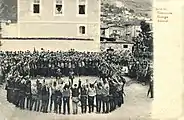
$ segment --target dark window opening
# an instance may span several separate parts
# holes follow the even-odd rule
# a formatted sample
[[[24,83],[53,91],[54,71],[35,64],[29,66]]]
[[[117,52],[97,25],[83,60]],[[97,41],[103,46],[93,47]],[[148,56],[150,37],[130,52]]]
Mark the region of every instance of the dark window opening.
[[[102,30],[102,35],[105,35],[105,30]]]
[[[85,14],[85,5],[79,5],[79,14]]]
[[[62,14],[63,13],[62,10],[62,5],[56,5],[56,14]]]
[[[40,13],[40,5],[38,4],[34,4],[33,7],[33,12],[36,13]]]
[[[128,45],[123,45],[123,48],[128,48]]]
[[[85,32],[85,26],[80,26],[79,30],[80,28],[80,34],[85,34],[86,30]]]

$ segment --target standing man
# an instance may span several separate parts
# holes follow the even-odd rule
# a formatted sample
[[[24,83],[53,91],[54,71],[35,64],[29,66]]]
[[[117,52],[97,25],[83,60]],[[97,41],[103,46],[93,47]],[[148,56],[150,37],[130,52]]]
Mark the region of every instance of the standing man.
[[[38,100],[38,96],[37,91],[36,84],[33,84],[31,87],[31,95],[32,93],[31,102],[30,110],[32,110],[34,107],[34,111],[36,111],[37,107]]]
[[[10,77],[8,77],[6,82],[6,86],[5,89],[7,92],[7,101],[10,102],[12,100],[10,99],[11,93],[11,82]]]
[[[89,113],[94,112],[94,99],[96,95],[96,91],[94,85],[95,84],[90,84],[90,86],[88,88],[88,101]]]
[[[114,84],[112,78],[109,82],[109,98],[110,108],[110,112],[114,111],[116,106],[115,103],[115,98],[114,100],[115,96],[116,88]]]
[[[37,112],[41,111],[41,108],[40,107],[42,103],[42,85],[38,80],[37,85],[37,96],[38,96],[36,110]]]
[[[56,80],[61,78],[62,75],[60,67],[58,70],[57,68],[56,75]]]
[[[80,94],[81,94],[80,98],[81,102],[81,109],[82,113],[86,113],[87,111],[87,103],[88,93],[87,86],[83,84],[80,90]]]
[[[56,112],[56,88],[57,84],[55,80],[53,83],[53,87],[52,84],[52,82],[50,88],[49,87],[50,90],[49,91],[51,95],[50,98],[50,113],[52,110],[53,104],[54,102],[54,112]]]
[[[55,109],[57,114],[58,112],[58,110],[60,115],[61,113],[62,99],[62,95],[61,86],[57,86],[55,93],[56,97],[56,104]]]
[[[0,84],[3,84],[3,80],[4,82],[3,77],[3,69],[0,63]]]
[[[14,103],[16,107],[19,107],[18,101],[19,101],[20,88],[19,83],[20,85],[20,78],[16,78],[16,80],[14,84],[15,84],[14,87],[14,92],[15,94],[14,99]]]
[[[26,97],[27,99],[26,104],[26,108],[30,110],[31,110],[31,80],[30,82],[29,77],[26,77],[27,81],[26,82]]]
[[[96,112],[99,113],[101,112],[102,98],[103,98],[102,94],[103,90],[102,88],[102,84],[100,81],[98,84],[97,82],[96,91]]]
[[[69,78],[71,81],[71,85],[73,85],[74,75],[73,68],[69,73]]]
[[[109,104],[110,106],[109,101],[109,84],[107,80],[107,77],[104,81],[103,90],[102,95],[103,93],[103,113],[109,113]]]
[[[151,95],[150,99],[151,98],[155,97],[154,96],[153,85],[153,76],[151,76],[151,81],[150,79],[149,87],[147,95],[148,97],[150,93]]]
[[[64,88],[63,89],[63,114],[66,114],[66,105],[67,107],[68,114],[70,114],[70,88],[69,84],[65,84]]]
[[[73,114],[77,114],[78,113],[78,109],[79,97],[79,87],[77,87],[77,84],[74,84],[74,87],[71,88],[72,92],[72,102],[73,110]]]
[[[41,90],[42,96],[42,107],[41,108],[43,113],[47,113],[47,103],[48,97],[47,99],[48,94],[48,90],[44,79],[43,81],[43,85]]]
[[[25,103],[26,89],[26,82],[23,78],[20,83],[20,94],[19,98],[20,96],[19,101],[20,107],[21,109],[25,109],[25,105],[24,107]]]

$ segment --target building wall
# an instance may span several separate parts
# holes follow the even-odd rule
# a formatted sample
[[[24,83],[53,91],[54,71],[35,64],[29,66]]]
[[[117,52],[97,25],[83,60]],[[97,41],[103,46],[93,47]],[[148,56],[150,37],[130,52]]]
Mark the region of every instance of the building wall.
[[[18,28],[17,24],[11,24],[7,25],[4,23],[2,23],[2,32],[1,30],[2,37],[17,37],[18,35]]]
[[[101,37],[104,37],[109,38],[110,37],[109,28],[103,28],[102,27],[101,32]],[[105,33],[105,35],[102,34],[104,31]]]
[[[117,34],[123,37],[123,35],[124,37],[126,32],[125,28],[121,27],[110,27],[109,30],[109,36],[114,33],[112,32],[115,30],[116,30],[120,32],[117,32]]]
[[[84,38],[90,38],[96,40],[97,42],[99,37],[98,28],[98,24],[85,24],[86,28],[86,35],[82,36],[78,34],[78,28],[80,24],[70,23],[51,23],[53,24],[45,23],[23,23],[19,25],[19,29],[22,30],[19,32],[19,36],[22,37],[67,37]]]
[[[107,29],[109,31],[106,33],[110,33],[108,34],[109,38],[110,36],[113,32],[115,30],[119,31],[120,32],[116,34],[118,34],[123,38],[127,38],[126,35],[127,33],[131,34],[129,36],[130,38],[135,37],[139,34],[138,30],[139,32],[141,30],[139,25],[129,25],[131,26],[117,27],[111,27]]]
[[[32,1],[34,0],[19,0],[19,5],[18,12],[19,12],[18,16],[18,20],[20,23],[23,22],[30,22],[30,21],[34,22],[36,21],[40,22],[40,21],[44,22],[48,21],[69,22],[83,22],[81,23],[88,22],[97,22],[97,24],[100,20],[100,0],[87,0],[87,15],[86,17],[82,16],[80,18],[77,14],[78,10],[77,9],[77,1],[79,0],[64,0],[64,16],[54,16],[54,1],[56,0],[41,0],[41,8],[40,15],[35,15],[33,14],[32,5]]]
[[[19,12],[18,16],[19,36],[22,37],[45,37],[50,36],[61,37],[78,37],[77,32],[78,34],[78,25],[83,24],[87,26],[87,33],[86,38],[92,37],[96,37],[95,41],[100,39],[100,0],[87,0],[87,15],[85,16],[80,16],[76,13],[78,12],[77,6],[78,0],[63,0],[63,6],[64,8],[63,15],[59,16],[54,15],[55,9],[55,0],[41,0],[40,9],[41,7],[40,14],[38,15],[33,14],[32,3],[33,0],[19,0],[19,4],[18,2],[19,7],[18,12]]]
[[[71,49],[75,49],[75,50],[83,52],[84,51],[92,51],[96,52],[100,51],[100,44],[95,43],[94,41],[70,40],[19,40],[13,39],[15,40],[3,40],[2,38],[2,46],[0,46],[0,50],[7,51],[20,51],[20,50],[24,51],[28,50],[32,51],[34,50],[34,46],[37,50],[41,50],[39,49],[44,48],[46,50],[50,50],[55,51],[59,50],[63,51],[67,51]]]
[[[131,33],[131,37],[137,37],[139,34],[138,30],[139,31],[141,31],[140,25],[135,25],[130,27],[132,28],[130,29]]]
[[[101,46],[100,46],[102,51],[105,51],[110,48],[110,47],[116,51],[124,51],[122,52],[128,51],[132,52],[132,50],[133,44],[125,43],[114,43],[116,42],[112,43],[105,43],[101,42]],[[128,48],[123,48],[123,45],[128,45]]]
[[[105,36],[109,38],[110,34],[109,32],[109,28],[107,29],[105,29]]]
[[[43,48],[53,50],[68,50],[72,48],[81,51],[100,51],[100,0],[87,0],[87,16],[78,16],[77,1],[79,0],[64,0],[64,15],[59,16],[55,16],[54,11],[55,4],[54,3],[55,0],[41,0],[41,6],[40,14],[38,15],[33,14],[32,6],[33,0],[18,0],[18,20],[17,25],[13,26],[11,24],[3,27],[2,37],[7,37],[30,38],[42,38],[49,37],[58,38],[60,37],[65,38],[94,39],[91,41],[87,40],[83,41],[77,40],[59,40],[61,41],[55,40],[50,41],[38,40],[32,40],[32,39],[24,41],[16,40],[17,39],[11,40],[4,40],[5,44],[0,49],[7,50],[20,50],[33,49],[33,47],[39,48]],[[86,25],[86,35],[80,36],[78,33],[79,25]],[[14,47],[10,46],[14,45]]]

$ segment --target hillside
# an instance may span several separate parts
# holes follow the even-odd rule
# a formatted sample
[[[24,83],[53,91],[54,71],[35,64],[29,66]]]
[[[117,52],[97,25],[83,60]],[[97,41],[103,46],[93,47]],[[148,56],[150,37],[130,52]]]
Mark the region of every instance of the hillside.
[[[17,17],[17,12],[16,14],[17,8],[16,9],[17,0],[0,0],[0,19],[3,20],[9,20],[16,21]]]
[[[127,8],[133,10],[138,14],[148,14],[149,17],[151,17],[152,5],[152,0],[104,0],[101,2],[105,4],[108,3],[112,5],[116,5],[118,7],[122,7]]]
[[[152,4],[151,0],[115,0],[117,1],[109,0],[104,0],[101,5],[101,19],[102,23],[110,24],[114,23],[118,23],[120,25],[124,23],[124,22],[137,21],[146,20],[150,20],[152,17]]]

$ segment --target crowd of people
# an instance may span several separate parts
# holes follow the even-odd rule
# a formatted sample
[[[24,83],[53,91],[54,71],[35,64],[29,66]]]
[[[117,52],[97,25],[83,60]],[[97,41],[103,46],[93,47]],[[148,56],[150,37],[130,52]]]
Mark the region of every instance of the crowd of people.
[[[71,108],[70,99],[72,102],[73,114],[78,114],[78,107],[81,106],[81,112],[83,113],[90,112],[88,113],[94,112],[96,107],[96,113],[108,113],[114,111],[117,107],[121,107],[122,104],[124,104],[124,86],[126,82],[123,77],[124,73],[121,68],[126,65],[129,70],[128,75],[136,76],[138,80],[140,77],[142,81],[142,79],[150,76],[149,67],[148,63],[145,60],[142,62],[135,60],[131,55],[125,56],[123,54],[114,52],[78,52],[73,50],[66,52],[57,51],[57,52],[41,50],[40,52],[35,50],[33,52],[27,51],[7,52],[0,52],[1,59],[0,64],[2,73],[2,77],[1,82],[6,81],[7,99],[10,102],[21,109],[26,109],[43,112],[45,113],[50,112],[60,113],[66,114],[66,113],[70,114],[70,106]],[[75,76],[97,76],[100,78],[93,83],[89,83],[87,79],[84,83],[84,81],[79,80],[77,84],[74,82]],[[56,81],[47,82],[47,77],[54,77]],[[37,79],[41,76],[45,78]],[[64,77],[68,77],[68,79],[63,79]],[[37,78],[36,82],[32,81]],[[63,106],[63,112],[61,111]]]

